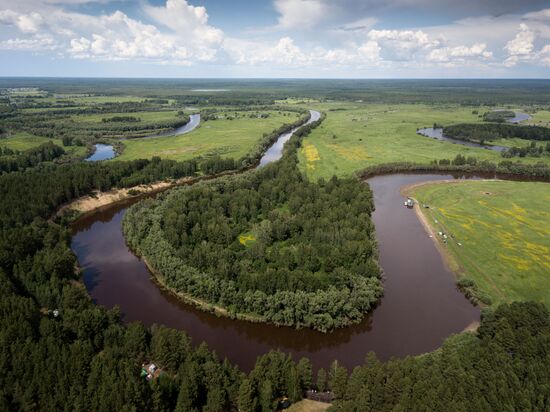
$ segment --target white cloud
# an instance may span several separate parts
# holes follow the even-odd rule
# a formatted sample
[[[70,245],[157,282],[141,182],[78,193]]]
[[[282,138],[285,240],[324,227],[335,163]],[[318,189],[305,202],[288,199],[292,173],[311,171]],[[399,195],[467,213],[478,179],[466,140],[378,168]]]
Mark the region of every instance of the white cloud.
[[[388,60],[403,61],[414,59],[415,54],[437,47],[440,41],[434,39],[430,39],[428,35],[421,30],[373,30],[368,31],[367,37],[369,40],[377,42],[380,47],[382,57]]]
[[[538,54],[537,57],[541,65],[545,66],[550,67],[550,44],[548,44],[543,47]]]
[[[547,44],[543,46],[537,51],[535,45],[537,38],[535,31],[531,30],[527,24],[521,23],[519,27],[519,31],[513,39],[507,42],[504,48],[509,56],[503,62],[504,67],[511,67],[515,66],[519,63],[529,63],[544,66],[550,66],[550,45]],[[541,17],[540,14],[535,13],[535,17]],[[532,13],[530,17],[534,17]],[[543,18],[546,14],[542,14]],[[545,37],[543,34],[541,37]]]
[[[0,49],[49,53],[55,49],[55,56],[62,55],[80,59],[145,61],[169,65],[187,65],[208,62],[219,65],[232,64],[263,67],[267,70],[308,68],[301,73],[315,73],[340,67],[340,73],[374,69],[393,71],[414,69],[416,73],[441,67],[497,67],[503,70],[521,63],[543,66],[550,65],[550,8],[522,15],[482,16],[466,18],[445,25],[402,29],[383,29],[378,26],[385,23],[372,15],[373,6],[386,7],[384,0],[272,0],[278,19],[277,26],[227,38],[220,29],[211,25],[206,7],[192,5],[199,0],[165,0],[162,5],[152,5],[147,1],[114,3],[124,9],[134,7],[142,21],[120,10],[90,14],[88,10],[101,10],[98,6],[79,6],[85,3],[105,3],[111,0],[0,0]],[[414,0],[390,0],[393,6],[409,7]]]
[[[227,39],[224,43],[224,49],[236,64],[241,64],[254,65],[268,63],[275,63],[290,66],[295,66],[307,64],[310,60],[308,56],[302,52],[300,48],[296,46],[293,39],[289,37],[283,37],[274,44],[269,44],[262,42],[245,41],[238,39]]]
[[[9,50],[30,51],[39,52],[56,50],[59,47],[53,38],[49,37],[33,37],[35,38],[23,39],[18,38],[12,39],[8,39],[0,42],[0,50]]]
[[[489,59],[493,57],[493,53],[487,50],[487,45],[483,43],[473,44],[471,47],[466,46],[444,47],[432,50],[427,56],[427,60],[433,62],[448,62],[454,60],[464,61],[469,58],[474,58]]]
[[[377,42],[371,40],[362,44],[358,49],[359,55],[368,60],[373,61],[378,61],[380,58],[380,53],[381,49]]]
[[[137,59],[161,63],[173,62],[179,64],[197,61],[209,61],[215,58],[223,37],[222,31],[209,25],[205,7],[193,7],[184,0],[168,0],[163,8],[144,5],[144,11],[155,21],[163,25],[158,27],[152,24],[147,24],[132,18],[119,10],[109,14],[92,15],[67,11],[63,8],[56,5],[37,3],[36,11],[31,12],[25,11],[0,10],[0,24],[14,25],[21,33],[30,36],[26,39],[12,39],[9,45],[24,47],[28,44],[36,44],[38,49],[40,43],[32,36],[39,34],[55,37],[57,43],[64,45],[65,53],[80,59],[119,60]],[[69,3],[82,3],[78,0],[70,0]]]
[[[529,55],[533,51],[534,47],[535,33],[529,29],[529,27],[523,23],[519,25],[520,31],[516,35],[514,39],[507,42],[506,46],[504,48],[508,53],[509,55],[514,56]]]
[[[35,12],[25,13],[21,13],[14,11],[10,9],[0,10],[0,23],[10,25],[16,26],[22,33],[37,33],[39,30],[43,22],[42,16]]]
[[[278,27],[284,29],[297,29],[310,28],[312,27],[321,21],[328,15],[330,8],[327,4],[320,0],[275,0],[274,4],[275,8],[280,15],[278,19]]]
[[[222,31],[208,25],[208,15],[204,7],[196,7],[191,5],[185,0],[167,0],[165,7],[161,7],[146,6],[145,10],[149,16],[153,18],[156,22],[169,28],[180,36],[185,37],[190,40],[203,44],[218,44],[223,40],[223,35]]]

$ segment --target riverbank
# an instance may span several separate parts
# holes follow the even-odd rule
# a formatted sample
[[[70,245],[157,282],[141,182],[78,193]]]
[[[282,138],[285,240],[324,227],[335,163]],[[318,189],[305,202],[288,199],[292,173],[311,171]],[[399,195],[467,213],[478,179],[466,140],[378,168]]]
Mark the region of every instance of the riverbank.
[[[453,257],[441,244],[438,240],[438,235],[436,230],[430,223],[427,216],[422,213],[421,206],[413,196],[413,192],[415,188],[428,184],[441,184],[453,182],[453,180],[446,180],[416,183],[402,187],[400,193],[404,196],[413,198],[414,202],[413,209],[417,218],[424,228],[427,234],[433,241],[434,245],[439,252],[446,266],[455,276],[458,279],[460,268],[457,261]]]
[[[128,199],[141,195],[150,194],[158,191],[165,190],[171,187],[187,183],[195,179],[187,177],[174,181],[166,181],[149,184],[140,185],[128,188],[122,188],[114,189],[104,192],[96,192],[76,199],[71,202],[60,207],[55,214],[58,218],[75,211],[79,215],[91,213],[101,208],[108,207]]]
[[[445,234],[437,236],[436,242],[441,246],[444,255],[448,255],[456,264],[459,277],[458,284],[469,297],[489,305],[515,301],[525,301],[530,300],[543,302],[550,306],[550,300],[545,292],[550,286],[547,275],[550,267],[547,257],[550,252],[550,214],[546,201],[550,196],[550,184],[543,182],[518,182],[498,179],[488,180],[481,179],[443,185],[426,183],[408,191],[422,203],[427,203],[431,207],[420,212],[435,232]]]
[[[138,255],[136,252],[132,252],[144,262],[151,275],[152,279],[158,287],[176,297],[184,303],[191,305],[198,309],[208,313],[211,313],[217,316],[249,322],[256,323],[266,322],[264,319],[256,315],[240,313],[234,313],[230,312],[225,308],[206,301],[178,291],[168,286],[163,275],[154,269],[145,256]]]

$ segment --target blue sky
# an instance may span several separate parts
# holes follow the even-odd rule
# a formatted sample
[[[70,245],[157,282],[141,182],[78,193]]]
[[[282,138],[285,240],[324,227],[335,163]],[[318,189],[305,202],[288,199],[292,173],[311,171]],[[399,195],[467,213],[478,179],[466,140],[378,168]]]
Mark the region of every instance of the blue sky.
[[[505,0],[284,0],[117,0],[0,0],[0,76],[186,77],[427,78],[476,78],[483,77],[550,78],[550,7],[546,1],[532,0],[517,1]]]

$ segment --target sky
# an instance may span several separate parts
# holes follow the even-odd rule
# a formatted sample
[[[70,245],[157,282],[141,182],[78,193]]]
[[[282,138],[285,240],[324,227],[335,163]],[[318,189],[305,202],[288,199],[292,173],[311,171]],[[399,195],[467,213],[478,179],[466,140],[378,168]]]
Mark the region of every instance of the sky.
[[[0,76],[104,77],[251,78],[550,78],[550,2],[536,0],[213,0],[0,0]]]

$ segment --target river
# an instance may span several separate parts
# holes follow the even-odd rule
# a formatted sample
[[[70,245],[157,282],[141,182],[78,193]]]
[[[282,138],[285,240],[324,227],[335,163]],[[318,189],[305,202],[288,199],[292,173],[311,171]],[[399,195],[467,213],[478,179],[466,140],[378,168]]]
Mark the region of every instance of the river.
[[[302,330],[221,318],[184,304],[156,285],[144,263],[129,250],[122,234],[121,222],[128,207],[139,199],[133,199],[111,206],[80,219],[73,226],[73,237],[71,246],[84,270],[84,283],[94,301],[106,307],[119,307],[126,321],[140,321],[147,325],[156,323],[185,330],[196,344],[204,341],[221,356],[247,370],[253,367],[256,357],[274,348],[292,353],[295,359],[304,356],[309,357],[315,367],[327,367],[332,360],[337,359],[348,368],[361,364],[369,351],[373,351],[382,359],[420,354],[437,348],[448,335],[461,331],[473,322],[479,321],[479,312],[456,288],[453,274],[446,268],[440,255],[413,211],[404,207],[400,189],[405,185],[426,181],[454,178],[446,174],[395,174],[375,177],[367,180],[373,190],[376,209],[373,215],[380,252],[380,263],[384,271],[385,294],[376,309],[359,324],[324,334],[310,330]]]

